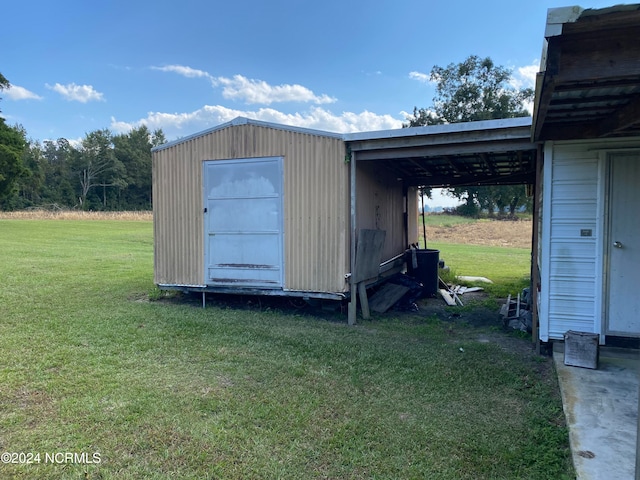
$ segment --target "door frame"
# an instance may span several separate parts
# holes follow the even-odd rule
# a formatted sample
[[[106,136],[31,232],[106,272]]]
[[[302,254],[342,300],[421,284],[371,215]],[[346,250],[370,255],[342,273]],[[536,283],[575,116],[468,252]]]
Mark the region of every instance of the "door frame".
[[[601,341],[607,336],[616,336],[621,337],[636,338],[640,337],[640,329],[634,334],[618,331],[613,331],[609,329],[610,317],[611,295],[611,283],[612,279],[611,268],[611,253],[613,249],[613,209],[614,207],[612,198],[613,182],[613,167],[616,156],[628,154],[634,154],[640,157],[640,148],[621,148],[623,149],[610,150],[603,153],[602,169],[604,181],[604,197],[603,207],[601,211],[603,220],[603,241],[600,250],[603,254],[603,258],[601,263],[603,271],[602,277],[603,281],[602,289],[603,295],[602,309],[603,315],[603,319],[601,325]]]
[[[284,200],[285,196],[284,161],[284,156],[266,156],[264,157],[246,157],[226,159],[206,159],[202,161],[202,196],[203,206],[201,210],[203,213],[203,227],[202,234],[204,238],[204,253],[203,257],[204,261],[204,272],[203,284],[212,288],[219,288],[211,285],[209,280],[208,267],[210,258],[208,235],[209,213],[206,209],[208,203],[208,199],[207,174],[206,176],[207,165],[212,163],[221,164],[233,164],[277,161],[281,185],[279,206],[281,214],[279,221],[279,228],[280,230],[278,250],[280,258],[280,280],[279,285],[271,287],[262,285],[258,286],[244,285],[241,287],[237,287],[238,290],[247,289],[272,290],[285,290],[286,283],[285,270],[285,209]],[[236,288],[228,286],[219,286],[223,289]]]

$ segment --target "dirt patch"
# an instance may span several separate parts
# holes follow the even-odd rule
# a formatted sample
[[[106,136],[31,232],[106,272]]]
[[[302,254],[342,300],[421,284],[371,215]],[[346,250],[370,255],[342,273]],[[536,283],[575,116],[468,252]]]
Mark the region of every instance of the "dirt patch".
[[[493,308],[487,305],[488,295],[484,292],[473,292],[458,296],[465,306],[448,306],[440,296],[429,298],[423,298],[417,304],[419,310],[416,314],[427,317],[434,316],[443,321],[448,322],[464,323],[478,327],[502,327],[502,318],[499,314],[499,307]]]
[[[385,317],[405,317],[419,321],[418,319],[437,318],[451,336],[452,340],[461,335],[468,339],[473,339],[481,343],[492,343],[497,345],[502,349],[523,356],[536,355],[535,348],[530,332],[524,332],[510,328],[506,323],[500,313],[500,309],[507,299],[491,298],[489,294],[483,291],[466,293],[459,296],[464,305],[448,306],[440,296],[423,298],[417,301],[414,308],[401,308],[397,305],[384,314],[375,314]]]
[[[437,317],[442,323],[446,330],[449,341],[453,344],[460,342],[474,341],[479,343],[495,345],[502,350],[526,361],[534,375],[527,375],[523,379],[526,388],[527,383],[539,381],[546,384],[555,385],[557,381],[552,358],[547,351],[542,351],[542,355],[537,352],[531,334],[514,330],[505,326],[499,308],[493,308],[487,300],[489,296],[481,291],[460,296],[465,307],[449,307],[439,298],[431,298],[423,299],[418,302],[419,311],[412,314],[421,317]],[[385,315],[397,315],[402,313],[395,311],[390,311]],[[498,299],[496,303],[503,304],[507,299]]]
[[[482,220],[472,223],[447,226],[427,226],[427,242],[461,243],[465,244],[521,248],[530,249],[532,244],[532,232],[533,222],[529,220],[506,221],[494,220]],[[420,236],[423,230],[420,226]]]

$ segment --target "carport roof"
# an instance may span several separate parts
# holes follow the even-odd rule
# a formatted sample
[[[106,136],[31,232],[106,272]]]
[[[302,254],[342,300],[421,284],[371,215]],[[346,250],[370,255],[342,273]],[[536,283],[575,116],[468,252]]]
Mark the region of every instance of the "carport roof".
[[[389,171],[408,186],[429,186],[436,187],[535,183],[535,169],[536,147],[531,140],[531,117],[516,118],[409,128],[381,131],[346,134],[344,138],[349,151],[358,161],[375,162]]]
[[[597,138],[640,135],[640,32],[640,4],[628,5],[617,5],[609,8],[584,10],[580,7],[569,7],[549,9],[541,65],[536,84],[536,101],[532,133],[535,141]]]

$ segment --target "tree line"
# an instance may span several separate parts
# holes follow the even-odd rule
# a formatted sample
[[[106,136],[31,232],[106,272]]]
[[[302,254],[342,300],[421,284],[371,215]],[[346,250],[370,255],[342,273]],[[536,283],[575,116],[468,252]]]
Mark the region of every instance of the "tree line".
[[[151,148],[166,142],[162,129],[151,132],[143,125],[125,134],[115,135],[106,129],[89,132],[76,146],[64,138],[39,142],[26,139],[26,132],[20,127],[14,127],[23,139],[24,147],[21,157],[20,173],[15,179],[11,189],[0,200],[0,209],[13,210],[35,207],[90,210],[150,210],[152,205],[151,190]]]

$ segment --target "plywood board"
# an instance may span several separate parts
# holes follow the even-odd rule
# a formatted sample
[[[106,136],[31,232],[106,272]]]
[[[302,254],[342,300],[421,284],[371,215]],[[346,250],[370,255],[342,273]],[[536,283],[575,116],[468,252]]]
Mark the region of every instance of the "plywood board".
[[[361,229],[358,234],[358,239],[357,243],[355,269],[353,281],[356,283],[373,278],[378,277],[382,254],[386,233],[384,230],[377,230]]]
[[[387,283],[378,290],[372,297],[369,305],[371,310],[380,313],[384,313],[403,297],[410,289],[405,286]]]

